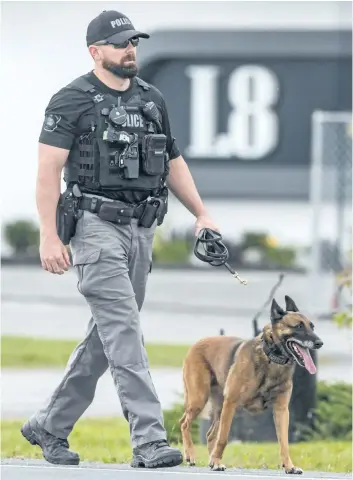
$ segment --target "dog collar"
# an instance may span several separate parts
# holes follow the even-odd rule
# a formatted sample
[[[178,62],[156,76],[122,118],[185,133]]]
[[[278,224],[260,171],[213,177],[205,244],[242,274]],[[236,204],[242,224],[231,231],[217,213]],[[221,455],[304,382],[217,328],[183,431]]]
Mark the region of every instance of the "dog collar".
[[[274,344],[270,345],[262,338],[262,343],[263,349],[269,360],[277,364],[284,365],[288,363],[290,359],[283,351],[281,353],[281,349],[278,346]]]

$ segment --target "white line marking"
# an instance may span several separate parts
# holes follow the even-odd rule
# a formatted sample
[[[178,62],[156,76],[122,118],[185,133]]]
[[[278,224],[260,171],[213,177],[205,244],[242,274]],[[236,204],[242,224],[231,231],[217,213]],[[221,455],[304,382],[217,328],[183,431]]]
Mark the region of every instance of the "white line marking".
[[[223,478],[232,477],[242,478],[249,476],[267,479],[272,479],[288,480],[288,474],[283,474],[263,475],[256,472],[252,473],[248,472],[240,473],[214,472],[202,472],[162,471],[155,469],[124,469],[85,467],[65,466],[46,466],[24,465],[1,464],[1,467],[20,468],[49,469],[65,470],[100,471],[122,472],[141,473],[165,474],[186,475],[197,475],[222,476]],[[327,480],[335,480],[341,477],[306,477],[304,472],[303,478],[301,475],[300,477],[306,480],[318,480],[322,479]],[[341,478],[345,478],[343,475]]]

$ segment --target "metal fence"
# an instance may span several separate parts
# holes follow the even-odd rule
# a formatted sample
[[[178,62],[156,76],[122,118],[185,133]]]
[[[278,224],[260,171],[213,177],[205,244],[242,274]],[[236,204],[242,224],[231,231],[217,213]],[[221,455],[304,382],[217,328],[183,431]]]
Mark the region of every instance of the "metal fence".
[[[330,314],[336,309],[344,308],[351,300],[345,292],[339,285],[337,278],[340,272],[347,268],[351,268],[352,234],[352,112],[337,112],[315,111],[312,116],[312,157],[310,183],[310,200],[312,211],[311,260],[309,268],[309,289],[311,313],[317,316]]]

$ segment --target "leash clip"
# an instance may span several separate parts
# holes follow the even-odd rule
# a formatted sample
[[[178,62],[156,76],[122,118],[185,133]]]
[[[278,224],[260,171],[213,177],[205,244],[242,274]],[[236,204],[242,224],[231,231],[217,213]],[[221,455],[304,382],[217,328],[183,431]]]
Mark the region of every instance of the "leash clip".
[[[213,266],[219,266],[224,265],[232,275],[233,277],[238,279],[241,284],[247,285],[247,281],[240,278],[239,274],[227,263],[229,256],[228,248],[223,243],[221,234],[218,232],[208,228],[203,228],[197,237],[194,249],[194,253],[197,258]],[[201,243],[204,249],[204,253],[199,252],[198,248]]]
[[[240,278],[238,273],[236,271],[233,275],[233,277],[238,279],[241,284],[246,285],[247,285],[248,282],[246,281],[248,280],[244,280]]]

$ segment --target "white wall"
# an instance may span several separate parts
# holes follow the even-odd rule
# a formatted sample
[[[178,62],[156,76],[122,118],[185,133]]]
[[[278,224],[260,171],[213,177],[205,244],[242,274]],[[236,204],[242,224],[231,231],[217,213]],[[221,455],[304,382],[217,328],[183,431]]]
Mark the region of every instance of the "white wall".
[[[269,29],[308,28],[313,29],[351,28],[352,9],[351,2],[253,2],[248,0],[244,2],[177,2],[173,1],[157,2],[142,1],[110,2],[65,1],[49,2],[1,2],[1,9],[1,156],[2,172],[1,177],[2,223],[17,217],[36,218],[35,189],[37,142],[43,119],[44,110],[51,96],[72,79],[91,69],[92,65],[85,44],[85,35],[88,22],[104,9],[116,9],[128,15],[138,29],[144,29],[151,33],[158,29],[175,29],[264,28]],[[190,221],[191,217],[178,208],[175,212],[182,225],[185,218]]]

